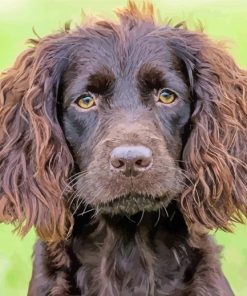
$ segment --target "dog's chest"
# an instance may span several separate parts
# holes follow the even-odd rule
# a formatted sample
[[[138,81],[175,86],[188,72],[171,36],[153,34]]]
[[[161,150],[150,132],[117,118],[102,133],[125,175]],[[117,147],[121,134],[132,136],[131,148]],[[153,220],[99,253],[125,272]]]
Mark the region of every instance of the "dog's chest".
[[[88,296],[150,296],[159,296],[164,295],[175,296],[180,296],[185,287],[184,279],[186,270],[190,262],[187,252],[186,246],[178,243],[173,246],[167,246],[164,235],[157,234],[151,245],[145,234],[138,234],[130,242],[120,237],[115,237],[113,233],[109,232],[103,236],[97,238],[94,236],[82,242],[76,241],[76,255],[81,265],[76,272],[75,278],[77,285],[81,292],[81,295]]]

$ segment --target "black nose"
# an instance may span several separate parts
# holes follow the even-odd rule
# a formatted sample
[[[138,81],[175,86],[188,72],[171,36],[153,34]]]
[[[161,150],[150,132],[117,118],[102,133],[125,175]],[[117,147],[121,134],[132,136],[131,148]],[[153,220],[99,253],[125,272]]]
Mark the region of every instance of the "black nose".
[[[120,146],[113,149],[111,155],[110,162],[112,170],[113,169],[117,172],[119,172],[128,177],[133,176],[135,176],[151,167],[153,162],[152,151],[147,147],[140,145],[138,146]]]

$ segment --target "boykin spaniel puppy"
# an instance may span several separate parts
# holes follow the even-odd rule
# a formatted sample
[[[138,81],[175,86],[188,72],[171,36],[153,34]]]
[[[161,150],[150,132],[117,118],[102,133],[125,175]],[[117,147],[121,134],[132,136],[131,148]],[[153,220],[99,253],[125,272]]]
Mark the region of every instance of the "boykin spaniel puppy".
[[[184,25],[160,25],[155,22],[152,4],[145,4],[140,8],[131,0],[126,8],[116,11],[119,21],[115,23],[107,20],[91,20],[72,30],[67,26],[60,32],[35,40],[30,40],[32,46],[18,57],[13,67],[1,74],[0,89],[0,174],[1,178],[0,195],[0,220],[15,224],[19,234],[24,235],[34,226],[39,237],[34,253],[33,273],[28,292],[28,296],[163,296],[229,296],[233,293],[221,270],[219,259],[220,250],[208,233],[211,229],[231,230],[232,221],[242,222],[247,214],[247,165],[246,133],[247,123],[247,72],[239,68],[220,43],[211,41],[203,32],[187,30]]]

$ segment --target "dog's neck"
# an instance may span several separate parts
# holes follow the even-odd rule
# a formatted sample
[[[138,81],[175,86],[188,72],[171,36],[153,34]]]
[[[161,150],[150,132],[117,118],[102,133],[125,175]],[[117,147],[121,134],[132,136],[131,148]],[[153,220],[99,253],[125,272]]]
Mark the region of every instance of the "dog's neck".
[[[157,232],[161,231],[170,237],[170,241],[174,238],[179,237],[185,241],[187,240],[188,230],[183,216],[178,207],[177,202],[172,201],[167,208],[163,208],[157,211],[151,212],[139,212],[134,215],[122,215],[115,215],[105,214],[96,216],[94,211],[91,209],[86,211],[82,208],[78,210],[74,217],[75,221],[72,237],[83,238],[85,239],[90,237],[99,235],[100,237],[110,233],[117,239],[122,241],[131,243],[131,242],[136,240],[136,237],[142,237],[144,234],[151,239]]]
[[[193,259],[190,255],[192,251],[187,242],[187,228],[182,215],[178,209],[177,205],[174,201],[167,209],[156,212],[144,213],[139,213],[131,217],[125,216],[113,216],[107,215],[99,217],[95,219],[89,213],[85,216],[79,215],[75,216],[75,224],[71,242],[72,251],[75,255],[80,266],[76,273],[76,279],[83,295],[116,295],[112,291],[117,288],[112,286],[112,283],[118,283],[117,289],[123,290],[123,295],[130,295],[126,293],[137,293],[133,291],[139,287],[143,289],[140,293],[135,295],[153,295],[154,291],[167,285],[176,292],[178,287],[182,288],[187,280],[190,276],[188,271],[191,267],[191,262],[196,265],[197,258]],[[90,294],[87,294],[87,290],[90,290]],[[176,278],[176,282],[172,283]]]

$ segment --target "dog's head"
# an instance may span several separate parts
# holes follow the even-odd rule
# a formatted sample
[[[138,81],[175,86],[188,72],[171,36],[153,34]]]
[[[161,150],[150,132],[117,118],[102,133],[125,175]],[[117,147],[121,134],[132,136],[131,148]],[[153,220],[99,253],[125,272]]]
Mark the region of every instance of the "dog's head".
[[[119,24],[104,21],[100,21],[33,41],[34,46],[20,55],[12,68],[2,75],[0,83],[1,108],[0,113],[0,174],[1,178],[0,197],[0,220],[10,222],[17,222],[24,235],[33,224],[42,238],[52,240],[63,238],[73,219],[69,205],[72,201],[76,206],[82,202],[104,213],[124,213],[131,214],[144,210],[156,210],[167,205],[173,199],[178,200],[183,213],[189,223],[199,223],[210,229],[216,227],[227,229],[230,220],[241,219],[241,214],[247,214],[246,177],[247,73],[238,67],[220,44],[212,42],[202,32],[191,32],[182,27],[160,26],[154,23],[152,6],[147,4],[141,12],[131,1],[127,9],[118,12]]]

